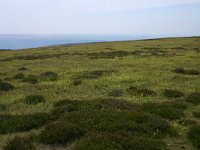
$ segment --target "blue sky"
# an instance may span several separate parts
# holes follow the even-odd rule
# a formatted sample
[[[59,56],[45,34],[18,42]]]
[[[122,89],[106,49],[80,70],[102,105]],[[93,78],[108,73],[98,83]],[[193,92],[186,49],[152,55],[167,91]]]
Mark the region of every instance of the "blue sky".
[[[200,35],[200,0],[0,0],[0,34],[120,34],[143,35],[156,35],[179,36],[183,36]]]

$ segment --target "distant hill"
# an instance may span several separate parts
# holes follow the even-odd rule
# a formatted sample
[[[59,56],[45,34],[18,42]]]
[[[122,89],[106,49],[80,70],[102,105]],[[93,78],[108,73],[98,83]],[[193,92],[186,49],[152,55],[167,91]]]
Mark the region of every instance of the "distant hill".
[[[96,42],[111,41],[130,40],[142,39],[149,38],[146,36],[138,36],[120,35],[0,35],[0,49],[17,49],[34,48],[46,46],[51,45],[73,44],[78,43],[87,43]]]

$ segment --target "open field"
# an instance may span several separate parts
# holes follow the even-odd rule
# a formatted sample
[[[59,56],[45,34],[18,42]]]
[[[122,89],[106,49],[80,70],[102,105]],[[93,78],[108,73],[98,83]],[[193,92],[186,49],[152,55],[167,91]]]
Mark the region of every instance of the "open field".
[[[17,149],[24,150],[62,150],[66,149],[73,150],[141,150],[191,150],[200,149],[200,37],[194,37],[192,38],[178,38],[136,41],[101,43],[51,47],[14,51],[0,51],[0,149],[11,150]]]

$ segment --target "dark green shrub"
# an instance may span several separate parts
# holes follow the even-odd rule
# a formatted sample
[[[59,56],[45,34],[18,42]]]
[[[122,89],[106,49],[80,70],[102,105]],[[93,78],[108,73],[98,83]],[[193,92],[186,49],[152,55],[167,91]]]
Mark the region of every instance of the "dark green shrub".
[[[183,68],[176,68],[174,71],[175,73],[187,75],[200,75],[200,71],[192,69],[190,70],[186,70]]]
[[[177,90],[165,89],[163,95],[164,93],[164,97],[165,96],[168,98],[177,98],[182,97],[185,95],[183,93]]]
[[[198,125],[194,125],[196,126],[192,126],[189,130],[188,135],[188,137],[190,141],[196,148],[200,149],[200,126]]]
[[[26,96],[25,101],[26,105],[27,104],[35,105],[39,103],[45,102],[44,96],[38,95],[29,95],[31,96]]]
[[[109,94],[109,96],[115,97],[119,97],[123,96],[123,92],[124,93],[122,89],[116,89],[112,90]]]
[[[82,82],[81,80],[77,79],[76,78],[73,82],[73,85],[76,86],[80,85]]]
[[[83,135],[83,131],[78,128],[75,124],[70,124],[66,122],[55,122],[57,123],[53,123],[46,126],[44,130],[43,130],[39,136],[39,141],[42,143],[52,145],[66,145],[81,137]]]
[[[183,68],[177,68],[173,71],[176,73],[181,74],[185,74],[186,72],[187,71]]]
[[[51,117],[47,114],[43,113],[35,113],[37,114],[25,115],[0,115],[0,134],[5,134],[19,132],[27,131],[32,129],[36,129],[36,128],[40,127],[49,122],[50,118]]]
[[[157,94],[155,92],[149,89],[143,88],[145,89],[141,88],[133,87],[129,87],[127,91],[130,95],[141,96],[145,96],[143,97],[150,96],[154,96]]]
[[[17,70],[22,71],[26,71],[27,69],[28,68],[22,67]]]
[[[27,82],[33,84],[39,83],[38,82],[38,80],[36,76],[32,75],[29,75],[23,79],[23,82]]]
[[[194,104],[200,104],[200,92],[194,92],[196,93],[191,93],[186,99],[186,101]]]
[[[76,144],[75,149],[78,150],[121,150],[123,149],[119,142],[117,141],[121,141],[115,136],[115,137],[110,135],[109,133],[105,133],[103,134],[99,134],[93,135],[89,137],[87,137],[81,140]]]
[[[193,116],[197,118],[200,118],[200,111],[198,112],[193,112]]]
[[[28,138],[18,137],[20,136],[16,137],[8,142],[4,147],[4,150],[36,150],[36,149]]]
[[[81,140],[76,144],[75,149],[78,150],[90,150],[88,149],[95,150],[137,150],[164,150],[166,149],[166,145],[160,140],[157,140],[145,137],[129,137],[131,138],[121,136],[116,134],[106,133],[101,133],[99,134],[94,134]]]
[[[182,125],[187,126],[195,125],[197,122],[195,120],[185,119],[181,119],[177,122]]]
[[[10,77],[5,77],[4,80],[7,81],[12,81],[14,79]]]
[[[0,104],[0,111],[1,111],[6,109],[6,105],[2,104]]]
[[[192,69],[193,70],[187,70],[187,75],[200,75],[200,71]]]
[[[0,91],[9,91],[14,89],[14,86],[12,84],[3,82],[0,82]]]
[[[96,70],[94,71],[89,71],[83,72],[83,74],[79,76],[79,78],[86,79],[97,79],[103,76],[111,74],[116,71],[112,70]]]
[[[53,81],[57,80],[58,76],[58,74],[54,72],[48,71],[50,72],[45,72],[40,74],[38,78],[41,80],[46,81]]]
[[[157,115],[167,119],[174,120],[182,118],[184,115],[183,111],[186,109],[186,105],[185,104],[177,103],[160,103],[162,104],[156,103],[147,103],[142,106],[144,111],[148,112],[149,113]]]
[[[19,73],[17,74],[12,78],[15,79],[24,79],[25,75],[23,73]]]

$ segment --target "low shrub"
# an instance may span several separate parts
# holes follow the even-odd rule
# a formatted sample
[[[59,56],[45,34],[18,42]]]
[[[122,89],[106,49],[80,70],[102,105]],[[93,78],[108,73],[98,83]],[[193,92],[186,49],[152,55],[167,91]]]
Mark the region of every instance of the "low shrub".
[[[200,118],[200,111],[198,112],[193,112],[193,116],[197,118]]]
[[[183,111],[186,109],[186,105],[185,104],[177,103],[160,103],[162,104],[156,103],[147,103],[142,106],[144,111],[145,111],[149,113],[157,115],[167,119],[174,120],[176,120],[182,118],[184,115]]]
[[[27,69],[28,68],[22,67],[17,70],[22,71],[26,71]]]
[[[15,88],[12,84],[3,82],[0,82],[0,91],[9,91],[14,89]]]
[[[6,109],[6,105],[2,104],[0,104],[0,111],[4,111]]]
[[[164,150],[166,149],[166,145],[160,140],[153,139],[145,137],[133,137],[129,138],[121,136],[116,134],[108,133],[101,133],[99,134],[94,134],[81,140],[76,144],[75,149],[78,150],[87,150],[91,149],[100,150],[123,150],[121,149],[127,150],[131,149],[132,150],[162,150],[160,149]]]
[[[197,122],[194,120],[186,119],[182,118],[184,119],[181,119],[177,122],[182,125],[187,126],[195,125]]]
[[[82,82],[81,80],[77,79],[76,78],[73,82],[73,85],[76,86],[80,85]]]
[[[25,75],[23,73],[19,73],[17,74],[12,78],[15,79],[24,79]]]
[[[4,80],[7,81],[12,81],[14,79],[10,77],[5,77]]]
[[[57,80],[58,76],[58,74],[54,72],[48,71],[50,72],[45,72],[40,74],[38,78],[40,79],[38,80],[49,81],[53,81]]]
[[[83,131],[79,129],[76,125],[65,122],[57,122],[50,124],[46,126],[44,130],[43,130],[39,136],[39,141],[44,144],[55,145],[66,145],[81,137],[83,135]]]
[[[103,76],[111,74],[116,71],[112,70],[96,70],[94,71],[90,71],[82,72],[84,73],[77,78],[86,79],[97,79]]]
[[[32,75],[29,75],[23,79],[23,82],[27,82],[33,84],[39,83],[38,82],[38,78],[36,76]]]
[[[35,146],[34,146],[28,138],[25,138],[23,137],[18,136],[14,138],[8,142],[7,143],[4,147],[4,150],[36,150]]]
[[[25,101],[26,104],[35,105],[39,103],[45,102],[44,96],[38,95],[29,95],[31,96],[26,96]]]
[[[183,93],[177,90],[167,89],[165,89],[163,95],[164,93],[164,97],[165,96],[168,98],[177,98],[182,97],[185,95]]]
[[[196,126],[192,126],[189,130],[188,135],[188,137],[190,141],[196,148],[200,149],[200,135],[199,137],[200,133],[200,126],[198,125],[194,125]]]
[[[155,92],[149,89],[144,88],[130,87],[127,89],[128,94],[138,96],[145,96],[143,97],[150,96],[154,96],[157,94]]]
[[[186,101],[194,104],[200,104],[200,92],[194,92],[196,93],[192,93],[189,95],[188,96],[186,99]]]
[[[174,71],[175,73],[187,75],[200,75],[200,71],[194,69],[186,70],[183,68],[176,68]]]
[[[49,122],[50,118],[51,119],[49,115],[45,113],[35,113],[37,114],[25,115],[0,115],[0,134],[5,134],[19,132],[28,131],[32,129],[36,129],[36,128],[40,127]]]
[[[183,68],[177,68],[173,71],[176,73],[181,74],[185,74],[186,72],[187,71]]]
[[[121,89],[116,89],[112,90],[109,94],[109,96],[115,97],[119,97],[123,96],[124,91]]]

